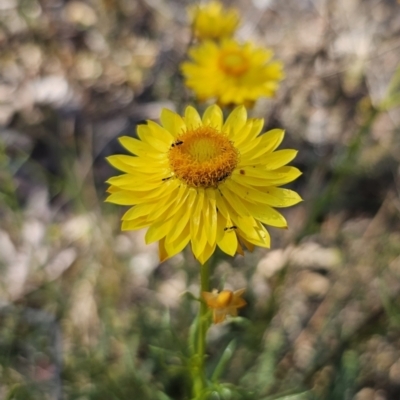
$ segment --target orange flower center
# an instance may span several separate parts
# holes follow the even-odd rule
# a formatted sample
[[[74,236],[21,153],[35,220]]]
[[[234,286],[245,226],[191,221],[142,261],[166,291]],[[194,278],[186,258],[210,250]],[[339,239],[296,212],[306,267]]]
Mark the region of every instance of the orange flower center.
[[[241,50],[225,50],[221,52],[219,59],[219,66],[226,74],[234,76],[239,76],[244,74],[249,68],[249,64],[248,59]]]
[[[230,305],[233,298],[233,292],[229,290],[222,290],[218,295],[216,301],[216,308],[225,308],[229,306]]]
[[[214,128],[209,126],[202,126],[193,130],[189,130],[178,137],[176,141],[171,147],[169,151],[169,160],[171,169],[175,176],[182,180],[189,186],[206,188],[211,187],[216,187],[222,182],[230,176],[238,163],[239,153],[227,136]]]

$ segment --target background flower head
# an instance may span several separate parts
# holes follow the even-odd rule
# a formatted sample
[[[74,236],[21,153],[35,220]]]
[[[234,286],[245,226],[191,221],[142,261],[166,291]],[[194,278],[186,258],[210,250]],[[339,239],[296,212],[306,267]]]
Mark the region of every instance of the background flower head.
[[[237,10],[232,8],[224,8],[220,2],[216,1],[210,1],[209,3],[202,5],[197,5],[189,8],[189,13],[192,19],[192,28],[194,36],[200,40],[211,39],[219,39],[232,36],[239,24],[239,16]]]
[[[238,312],[238,309],[244,307],[247,303],[242,297],[246,289],[241,289],[234,292],[230,290],[223,290],[219,292],[215,289],[211,292],[202,292],[202,296],[208,308],[213,311],[213,321],[215,325],[224,321],[228,315],[233,316],[237,316]]]
[[[232,39],[227,39],[218,44],[212,41],[206,41],[189,49],[190,61],[182,63],[181,69],[185,78],[185,84],[192,89],[200,100],[215,99],[222,105],[237,104],[251,104],[261,97],[272,97],[284,76],[282,61],[272,61],[273,53],[268,49],[255,47],[252,43],[241,44]]]
[[[193,107],[187,106],[184,117],[164,108],[161,116],[161,126],[151,121],[139,126],[137,132],[140,140],[129,137],[120,138],[121,144],[134,155],[115,155],[108,158],[109,163],[125,173],[108,180],[110,195],[106,201],[122,205],[133,206],[122,216],[122,230],[133,230],[149,227],[145,238],[147,243],[159,241],[160,260],[164,260],[180,252],[190,243],[195,257],[202,263],[206,262],[217,246],[227,254],[243,253],[242,244],[251,250],[255,246],[270,247],[270,238],[264,224],[282,228],[287,226],[286,219],[273,207],[287,207],[302,201],[298,194],[281,186],[296,179],[301,173],[297,168],[284,166],[296,156],[296,150],[285,150],[275,151],[283,139],[284,132],[278,128],[261,135],[263,119],[247,119],[246,109],[242,106],[236,108],[224,122],[221,109],[215,105],[208,108],[201,117]]]

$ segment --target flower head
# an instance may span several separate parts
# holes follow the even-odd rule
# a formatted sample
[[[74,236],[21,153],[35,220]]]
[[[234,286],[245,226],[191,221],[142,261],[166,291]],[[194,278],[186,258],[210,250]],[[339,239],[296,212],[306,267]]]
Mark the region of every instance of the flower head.
[[[210,1],[209,3],[202,5],[197,5],[189,9],[192,19],[192,28],[194,36],[201,40],[210,39],[220,39],[226,37],[231,37],[239,24],[239,16],[237,11],[232,8],[226,9],[219,1]]]
[[[226,319],[227,315],[233,316],[237,316],[237,310],[243,307],[247,304],[245,300],[241,297],[245,291],[245,289],[241,289],[234,292],[228,290],[224,290],[220,292],[215,289],[211,292],[202,292],[202,296],[204,300],[208,307],[213,310],[213,322],[216,324],[223,322]]]
[[[271,61],[273,54],[271,50],[256,47],[250,43],[240,44],[231,38],[218,43],[206,41],[188,50],[191,61],[184,62],[181,66],[186,85],[195,92],[196,96],[201,100],[215,98],[221,105],[238,104],[247,104],[252,105],[259,97],[272,97],[275,93],[279,83],[284,78],[282,62],[278,61]]]
[[[269,248],[270,237],[263,224],[284,228],[287,224],[285,218],[272,207],[289,207],[301,201],[298,194],[281,186],[296,179],[301,173],[297,168],[284,166],[296,156],[296,150],[275,150],[283,140],[284,132],[278,128],[261,135],[263,119],[247,119],[246,109],[242,106],[236,108],[224,123],[221,109],[215,105],[207,108],[202,118],[193,107],[187,107],[183,118],[170,110],[164,109],[161,114],[161,126],[151,121],[138,126],[137,132],[140,140],[129,137],[121,137],[120,142],[132,155],[116,155],[108,157],[110,164],[125,173],[108,179],[110,195],[106,201],[117,204],[132,206],[122,217],[122,230],[135,230],[148,227],[145,239],[147,243],[159,241],[159,259],[164,260],[180,252],[190,243],[194,256],[204,264],[217,247],[229,255],[243,254],[242,245],[252,250],[255,245]]]

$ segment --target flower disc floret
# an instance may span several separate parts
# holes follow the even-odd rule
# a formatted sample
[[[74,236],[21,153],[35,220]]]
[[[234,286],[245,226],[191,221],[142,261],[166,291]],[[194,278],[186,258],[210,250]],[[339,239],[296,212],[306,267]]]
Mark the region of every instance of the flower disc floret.
[[[228,75],[235,77],[239,77],[246,73],[250,66],[250,60],[247,54],[237,49],[231,49],[229,50],[221,51],[219,58],[219,65],[220,69]]]
[[[171,169],[175,176],[184,182],[189,186],[199,188],[201,187],[206,188],[212,187],[216,188],[219,184],[229,177],[237,165],[239,157],[239,153],[227,136],[210,126],[201,126],[193,130],[190,130],[179,136],[174,144],[169,151],[169,158]]]
[[[148,228],[145,238],[147,243],[158,242],[160,260],[164,260],[180,252],[189,244],[195,257],[203,264],[218,247],[228,255],[243,254],[243,246],[252,251],[254,245],[269,248],[270,236],[264,225],[284,228],[288,226],[286,220],[275,208],[292,206],[302,200],[297,193],[280,187],[297,178],[301,173],[298,169],[287,165],[297,155],[295,150],[276,150],[283,138],[284,132],[278,128],[260,135],[263,127],[263,119],[247,119],[247,112],[243,106],[235,108],[225,122],[220,108],[214,105],[207,108],[202,117],[192,106],[186,108],[184,117],[165,109],[161,112],[161,125],[151,121],[138,126],[137,133],[139,138],[121,137],[120,142],[133,155],[116,155],[108,157],[110,164],[124,173],[108,180],[110,194],[106,201],[130,207],[122,217],[122,230],[133,230]],[[229,302],[229,292],[219,296],[218,304]]]

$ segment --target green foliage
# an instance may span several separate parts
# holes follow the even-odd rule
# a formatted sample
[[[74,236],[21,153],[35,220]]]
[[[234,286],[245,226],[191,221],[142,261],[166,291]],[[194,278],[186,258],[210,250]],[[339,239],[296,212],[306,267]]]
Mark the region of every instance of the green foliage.
[[[177,65],[185,51],[180,2],[106,0],[55,2],[26,0],[0,5],[0,65],[3,75],[0,90],[0,396],[4,400],[191,400],[192,384],[201,363],[196,352],[199,346],[199,270],[189,250],[158,266],[155,247],[144,247],[142,234],[119,232],[120,209],[104,203],[104,181],[112,174],[103,157],[122,150],[113,140],[122,129],[133,135],[133,124],[147,118],[155,119],[166,100],[176,99],[178,109],[187,99]],[[394,67],[396,54],[369,54],[369,60],[346,54],[364,47],[340,48],[349,41],[339,4],[323,14],[296,8],[301,5],[278,2],[262,16],[254,7],[248,14],[260,37],[271,37],[286,60],[286,85],[273,103],[263,104],[253,113],[264,116],[268,127],[287,125],[286,141],[299,149],[298,163],[305,175],[296,184],[306,201],[287,213],[291,230],[271,230],[273,247],[232,259],[217,251],[210,267],[211,288],[247,286],[245,296],[248,306],[240,311],[240,316],[207,331],[205,384],[196,400],[352,400],[361,389],[380,390],[379,398],[399,399],[400,288],[399,134],[397,110],[400,105],[400,67]],[[376,41],[391,37],[395,21],[389,22],[395,2],[375,2],[373,7],[384,7],[373,22],[370,15],[371,2],[359,2],[354,10],[365,18],[355,27],[367,25],[368,32],[355,32],[354,40],[378,31]],[[53,75],[65,77],[68,90],[54,103],[40,79]],[[305,29],[311,18],[325,27],[323,38]],[[317,133],[327,141],[313,142],[307,135],[317,121]],[[375,75],[390,85],[373,87]],[[376,90],[386,94],[381,102],[374,98]],[[211,312],[203,314],[206,328],[211,320]],[[364,21],[381,24],[374,30]],[[390,72],[382,70],[385,65],[392,65]]]

